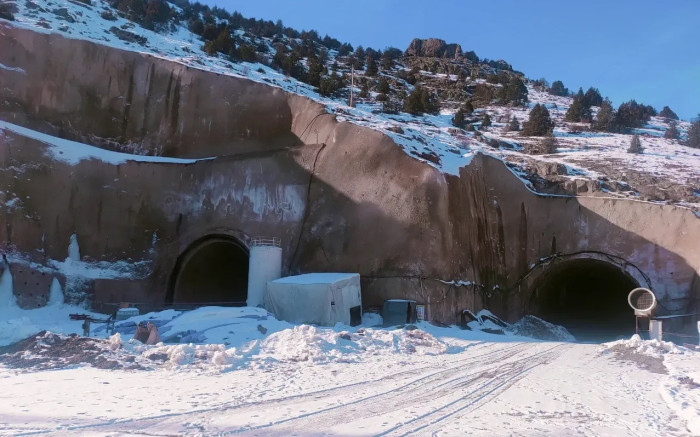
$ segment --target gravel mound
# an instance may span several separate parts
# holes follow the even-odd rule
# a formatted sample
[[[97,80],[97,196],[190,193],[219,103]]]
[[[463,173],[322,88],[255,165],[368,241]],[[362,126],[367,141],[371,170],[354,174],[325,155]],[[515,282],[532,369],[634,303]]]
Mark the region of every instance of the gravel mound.
[[[74,334],[66,336],[57,334],[47,331],[43,331],[16,343],[0,348],[0,363],[7,367],[29,371],[57,369],[82,365],[88,365],[103,369],[129,369],[140,370],[144,368],[136,362],[136,357],[121,349],[121,339],[117,337],[106,340],[84,337]]]
[[[559,341],[572,342],[576,341],[575,337],[569,333],[567,329],[562,326],[556,325],[548,322],[535,316],[527,315],[510,326],[514,334],[533,338],[543,340]]]

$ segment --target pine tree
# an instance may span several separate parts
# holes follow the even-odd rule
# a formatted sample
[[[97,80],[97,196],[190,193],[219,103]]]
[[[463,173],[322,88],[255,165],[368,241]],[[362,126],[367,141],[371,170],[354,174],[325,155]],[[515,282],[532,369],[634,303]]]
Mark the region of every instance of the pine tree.
[[[239,59],[245,62],[255,62],[257,59],[257,52],[255,48],[247,44],[241,44],[237,51],[237,55]]]
[[[566,121],[573,122],[590,121],[592,117],[590,108],[587,104],[586,99],[581,89],[580,88],[578,94],[574,98],[572,103],[566,113],[565,118]]]
[[[667,119],[674,120],[678,120],[678,115],[667,106],[664,106],[660,113],[659,114],[660,117]]]
[[[12,12],[12,8],[10,4],[4,3],[0,3],[0,19],[5,19],[10,21],[14,21],[14,15]]]
[[[394,60],[402,56],[403,52],[395,47],[387,47],[383,52],[381,56],[381,66],[384,71],[389,71],[393,66]]]
[[[498,97],[501,104],[508,104],[510,103],[518,105],[523,104],[528,101],[528,92],[526,86],[518,76],[512,76],[503,86],[498,92]]]
[[[595,120],[592,124],[592,127],[596,130],[606,132],[615,132],[618,130],[616,122],[616,114],[614,110],[610,101],[606,98],[601,104],[599,109]]]
[[[677,124],[676,120],[671,119],[669,123],[669,127],[664,133],[664,138],[669,139],[678,139],[679,137],[679,132],[677,128]]]
[[[369,95],[369,89],[367,81],[364,81],[361,86],[360,91],[358,94],[358,97],[361,98],[367,98]]]
[[[226,27],[221,30],[216,38],[210,41],[207,41],[204,46],[204,50],[208,55],[213,55],[218,52],[223,54],[230,55],[235,55],[235,44],[231,36],[229,28]]]
[[[565,115],[565,120],[569,122],[577,122],[581,121],[580,115],[582,107],[582,102],[578,97],[574,97],[572,104],[569,107]]]
[[[643,148],[640,140],[638,135],[634,134],[631,140],[630,145],[627,151],[629,153],[639,154],[643,153]]]
[[[552,132],[555,124],[551,120],[549,112],[543,104],[536,104],[530,112],[529,119],[523,123],[522,135],[527,136],[544,136]]]
[[[354,68],[359,70],[364,69],[365,65],[365,58],[366,54],[362,46],[358,46],[351,58],[350,63]]]
[[[491,119],[488,113],[484,113],[480,127],[483,128],[490,127],[492,124]]]
[[[655,115],[655,110],[650,106],[637,103],[635,100],[622,103],[618,108],[617,113],[617,121],[618,125],[624,128],[631,128],[640,127],[649,120],[652,115]]]
[[[568,95],[568,90],[564,85],[562,81],[558,80],[553,82],[549,90],[549,93],[553,95],[560,96],[564,96]]]
[[[382,55],[380,59],[380,63],[383,71],[390,71],[393,65],[393,60],[389,52],[385,51]]]
[[[315,55],[309,57],[307,61],[308,69],[305,82],[315,87],[319,87],[323,73],[326,72],[325,67]]]
[[[371,55],[367,55],[366,60],[366,64],[365,75],[370,77],[374,76],[378,73],[378,69],[377,64],[374,58],[375,57]]]
[[[512,116],[507,126],[507,131],[512,132],[510,131],[515,132],[520,131],[520,124],[515,116]]]
[[[386,78],[382,77],[379,81],[379,82],[377,86],[377,91],[378,93],[387,94],[390,92],[390,86]]]
[[[340,76],[334,72],[329,76],[327,76],[321,79],[320,84],[318,88],[319,93],[323,96],[330,96],[335,94],[341,89],[345,86],[345,80]]]
[[[432,96],[427,90],[417,85],[412,92],[404,99],[403,111],[415,115],[419,115],[425,113],[436,113],[439,109],[439,105],[436,98]]]
[[[698,114],[698,117],[692,122],[690,127],[687,132],[687,140],[685,143],[687,146],[695,148],[700,148],[700,114]]]
[[[473,113],[474,109],[474,108],[470,100],[467,100],[462,107],[465,113],[465,114],[470,115]]]
[[[347,43],[344,43],[339,47],[338,52],[338,56],[346,56],[353,52],[353,46]]]
[[[584,96],[584,101],[585,105],[589,107],[594,106],[599,106],[603,103],[603,98],[597,88],[590,87],[587,91]]]

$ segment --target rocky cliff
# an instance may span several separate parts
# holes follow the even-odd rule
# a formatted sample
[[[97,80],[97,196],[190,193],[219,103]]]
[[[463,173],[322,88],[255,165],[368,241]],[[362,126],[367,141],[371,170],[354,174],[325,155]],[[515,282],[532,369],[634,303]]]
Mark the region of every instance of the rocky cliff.
[[[448,44],[443,40],[434,38],[424,39],[419,39],[417,38],[412,40],[405,52],[405,56],[412,56],[446,58],[453,58],[461,56],[463,52],[461,46],[458,44]]]

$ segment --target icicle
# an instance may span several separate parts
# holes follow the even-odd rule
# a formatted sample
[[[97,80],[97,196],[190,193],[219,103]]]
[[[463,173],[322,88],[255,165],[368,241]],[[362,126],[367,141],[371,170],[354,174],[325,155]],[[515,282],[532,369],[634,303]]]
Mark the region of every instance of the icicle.
[[[80,261],[80,252],[76,234],[72,234],[70,238],[70,243],[68,249],[68,255],[67,260],[76,261]]]
[[[11,273],[8,265],[3,263],[0,266],[0,267],[4,267],[4,271],[0,279],[0,308],[14,308],[18,307],[17,301],[14,295],[13,290],[13,281]]]
[[[155,247],[158,240],[157,233],[157,231],[154,231],[152,237],[152,243],[151,247],[149,251],[150,254],[153,255],[155,254]]]
[[[59,306],[64,304],[64,297],[62,288],[57,278],[54,277],[50,289],[50,293],[49,297],[48,306]]]

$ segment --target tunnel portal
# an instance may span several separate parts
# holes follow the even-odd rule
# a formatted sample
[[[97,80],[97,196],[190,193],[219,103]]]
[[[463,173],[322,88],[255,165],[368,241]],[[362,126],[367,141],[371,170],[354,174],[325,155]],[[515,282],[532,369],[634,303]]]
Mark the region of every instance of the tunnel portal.
[[[630,291],[640,285],[617,265],[596,259],[584,258],[556,262],[535,281],[530,307],[532,313],[550,322],[566,327],[578,341],[608,341],[635,334],[635,319],[634,314],[627,301],[627,297]]]
[[[237,239],[226,235],[216,235],[205,237],[191,244],[187,250],[178,258],[171,277],[168,303],[220,304],[225,303],[231,305],[245,305],[247,297],[249,258],[249,253],[247,247]]]

